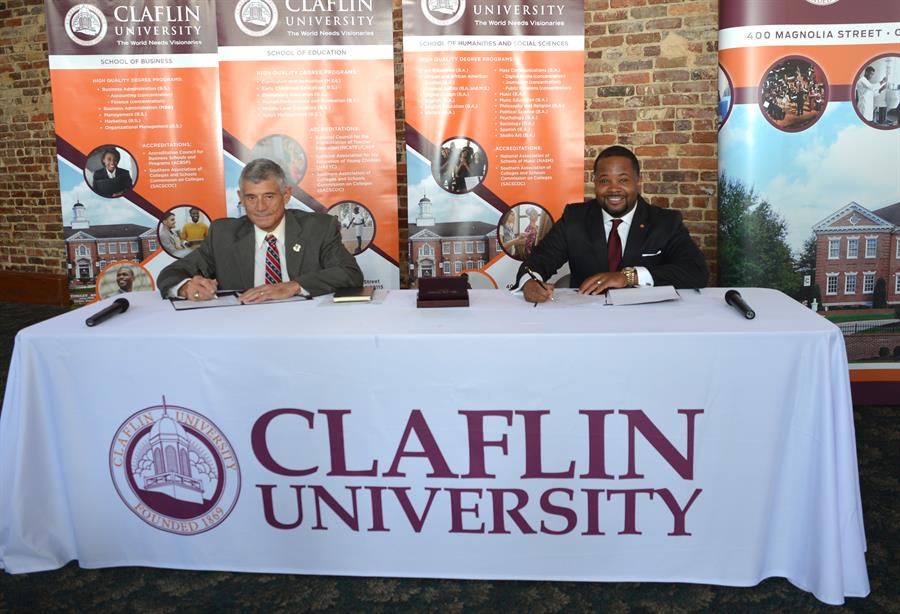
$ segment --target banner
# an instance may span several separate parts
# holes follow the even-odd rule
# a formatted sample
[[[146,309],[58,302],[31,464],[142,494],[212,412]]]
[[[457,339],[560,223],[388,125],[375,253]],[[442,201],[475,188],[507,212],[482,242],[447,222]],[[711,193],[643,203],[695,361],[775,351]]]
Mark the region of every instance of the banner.
[[[410,283],[414,287],[420,278],[466,275],[472,287],[502,287],[513,281],[520,262],[539,244],[567,203],[583,200],[584,142],[583,105],[583,3],[577,0],[499,3],[488,0],[403,0]]]
[[[854,381],[900,381],[900,130],[900,3],[874,0],[721,0],[719,43],[719,283],[723,286],[773,286],[820,312],[843,329]]]
[[[220,138],[218,78],[214,5],[211,0],[169,1],[148,5],[142,2],[48,0],[45,4],[49,45],[49,58],[69,286],[73,303],[81,304],[120,293],[155,290],[155,275],[168,263],[195,248],[204,237],[210,220],[225,215]]]
[[[226,191],[230,217],[243,215],[237,196],[239,174],[246,163],[256,158],[267,157],[283,165],[293,192],[292,207],[331,214],[340,220],[345,248],[355,255],[369,287],[399,288],[399,251],[395,153],[394,82],[391,5],[388,1],[360,0],[339,3],[303,2],[276,3],[271,0],[227,0],[218,2],[218,22]]]

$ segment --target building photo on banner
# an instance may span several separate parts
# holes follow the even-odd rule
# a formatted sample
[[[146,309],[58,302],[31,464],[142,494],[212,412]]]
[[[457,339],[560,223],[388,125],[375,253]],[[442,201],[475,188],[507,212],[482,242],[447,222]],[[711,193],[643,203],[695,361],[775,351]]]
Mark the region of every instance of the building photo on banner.
[[[59,608],[324,611],[891,611],[899,518],[893,507],[897,411],[900,408],[900,3],[879,0],[22,0],[35,11],[47,134],[51,236],[22,234],[25,246],[57,245],[58,310],[19,308],[0,291],[0,612]],[[0,282],[6,282],[5,253],[31,264],[16,244],[32,213],[0,214]],[[9,42],[10,82],[27,82],[20,48]]]
[[[723,0],[720,4],[722,22],[719,40],[719,281],[720,285],[776,287],[839,326],[843,330],[853,382],[900,382],[900,131],[900,43],[896,33],[900,20],[900,3],[859,1],[841,12],[812,4],[792,12],[784,4],[772,3],[753,9],[739,0]]]

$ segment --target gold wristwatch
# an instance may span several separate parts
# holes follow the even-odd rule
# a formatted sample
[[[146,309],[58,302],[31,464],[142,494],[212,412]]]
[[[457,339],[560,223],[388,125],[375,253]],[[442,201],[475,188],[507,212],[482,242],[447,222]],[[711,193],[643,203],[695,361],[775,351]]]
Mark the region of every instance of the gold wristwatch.
[[[627,267],[622,269],[622,271],[626,277],[626,283],[627,287],[635,287],[637,284],[637,270],[633,267]]]

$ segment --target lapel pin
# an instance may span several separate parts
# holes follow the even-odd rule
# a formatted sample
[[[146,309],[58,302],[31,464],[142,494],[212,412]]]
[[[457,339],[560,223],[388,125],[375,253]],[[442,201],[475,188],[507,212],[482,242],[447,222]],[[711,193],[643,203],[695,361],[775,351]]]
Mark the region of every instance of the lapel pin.
[[[292,248],[294,252],[300,252],[301,248],[301,244],[297,243],[293,245]]]
[[[645,228],[645,224],[641,223],[640,225],[640,229],[644,229]]]

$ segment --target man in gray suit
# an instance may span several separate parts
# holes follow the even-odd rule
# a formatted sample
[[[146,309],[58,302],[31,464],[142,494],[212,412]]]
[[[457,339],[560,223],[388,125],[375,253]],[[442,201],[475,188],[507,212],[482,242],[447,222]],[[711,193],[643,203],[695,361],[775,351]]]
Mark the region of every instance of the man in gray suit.
[[[363,276],[354,258],[343,246],[337,218],[324,214],[284,209],[292,194],[282,168],[272,160],[258,159],[246,165],[240,176],[238,196],[246,212],[245,217],[220,219],[212,222],[208,235],[197,250],[164,268],[156,282],[164,298],[178,297],[196,301],[214,299],[217,290],[242,290],[240,297],[242,303],[256,303],[284,299],[297,295],[315,296],[332,292],[337,288],[362,286]]]

